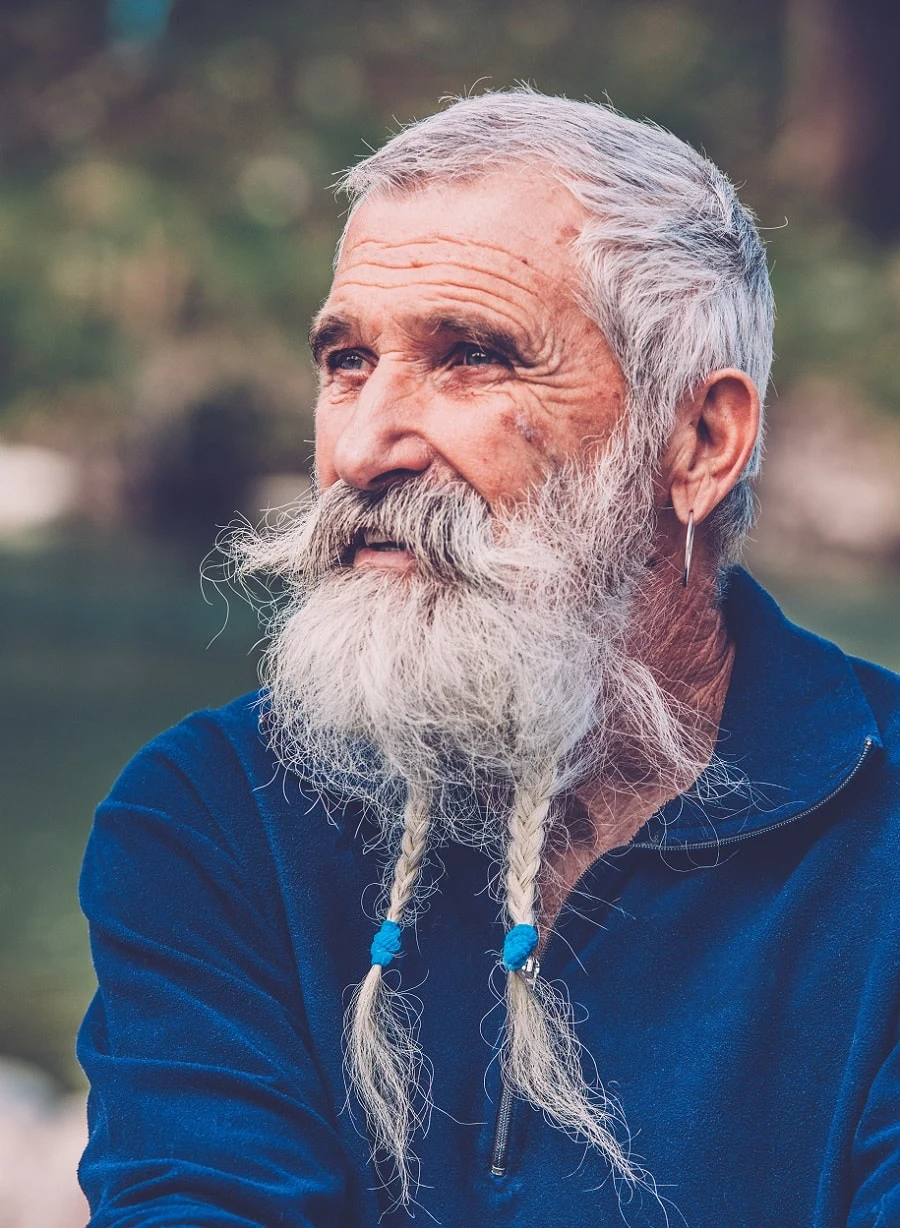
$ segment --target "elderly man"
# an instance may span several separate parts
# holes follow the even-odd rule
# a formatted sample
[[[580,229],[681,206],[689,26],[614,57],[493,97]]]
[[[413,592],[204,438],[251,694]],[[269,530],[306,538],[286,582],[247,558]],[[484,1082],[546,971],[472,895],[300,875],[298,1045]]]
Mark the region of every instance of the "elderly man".
[[[693,1228],[866,1228],[900,1224],[900,1138],[897,679],[791,626],[736,562],[749,523],[771,349],[772,304],[763,249],[751,218],[720,171],[672,135],[597,106],[520,91],[468,98],[402,132],[346,176],[353,203],[330,294],[310,333],[319,376],[315,499],[280,524],[232,543],[237,573],[276,576],[285,596],[272,623],[264,692],[188,720],[137,756],[98,813],[82,882],[100,986],[81,1035],[80,1054],[91,1081],[91,1139],[81,1171],[98,1228],[176,1225],[351,1226],[403,1223],[419,1208],[442,1225],[689,1225]]]

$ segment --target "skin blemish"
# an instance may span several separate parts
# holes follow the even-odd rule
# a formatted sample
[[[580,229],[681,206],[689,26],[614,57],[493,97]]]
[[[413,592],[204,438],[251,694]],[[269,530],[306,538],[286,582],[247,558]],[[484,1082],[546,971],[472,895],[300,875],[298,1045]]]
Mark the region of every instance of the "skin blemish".
[[[546,445],[546,433],[524,412],[520,409],[510,409],[501,415],[501,422],[507,430],[514,432],[530,445],[535,448],[543,451]]]

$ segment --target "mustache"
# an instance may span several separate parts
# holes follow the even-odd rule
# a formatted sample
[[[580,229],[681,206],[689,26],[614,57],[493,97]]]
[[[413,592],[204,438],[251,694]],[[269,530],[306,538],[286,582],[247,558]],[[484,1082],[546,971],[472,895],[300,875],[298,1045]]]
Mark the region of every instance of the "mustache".
[[[230,580],[246,590],[252,583],[272,598],[264,577],[274,577],[282,591],[303,603],[324,583],[352,581],[382,591],[384,578],[378,569],[353,567],[355,554],[371,533],[406,550],[414,562],[408,582],[438,591],[463,588],[504,601],[531,601],[538,590],[556,591],[558,598],[575,584],[582,600],[592,595],[602,579],[604,594],[617,578],[607,574],[617,555],[608,542],[623,537],[621,500],[616,495],[622,484],[614,474],[561,466],[515,503],[493,510],[481,494],[462,479],[436,479],[424,473],[371,492],[338,480],[324,489],[314,488],[305,501],[284,510],[257,529],[245,523],[220,540]],[[389,588],[396,589],[398,581],[392,577]],[[604,524],[606,537],[597,534]]]
[[[438,483],[422,478],[412,478],[377,491],[362,491],[340,480],[318,493],[300,525],[293,570],[301,572],[307,581],[314,581],[351,566],[356,551],[371,533],[403,546],[413,558],[420,574],[445,583],[483,584],[491,578],[483,565],[496,546],[496,522],[484,498],[464,482]]]

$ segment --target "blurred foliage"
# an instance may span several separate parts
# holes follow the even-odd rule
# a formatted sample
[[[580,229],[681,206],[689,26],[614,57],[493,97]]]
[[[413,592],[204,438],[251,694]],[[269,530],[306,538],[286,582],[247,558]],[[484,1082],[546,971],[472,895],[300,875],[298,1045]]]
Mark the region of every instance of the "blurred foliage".
[[[629,114],[650,116],[703,148],[738,180],[766,230],[780,312],[776,382],[782,387],[811,370],[840,372],[865,398],[892,409],[900,403],[900,250],[881,245],[848,222],[831,195],[796,172],[796,141],[790,143],[793,62],[786,3],[691,0],[336,0],[330,3],[216,0],[83,0],[6,3],[0,13],[0,357],[0,422],[6,435],[75,448],[97,447],[132,430],[134,418],[170,414],[250,384],[296,425],[273,433],[257,462],[262,470],[298,466],[309,452],[311,382],[303,338],[309,318],[326,292],[340,212],[327,189],[335,173],[400,124],[434,109],[442,95],[529,80],[545,91],[607,99]],[[196,365],[193,380],[182,377],[187,358]],[[273,387],[265,373],[277,367],[281,374]]]

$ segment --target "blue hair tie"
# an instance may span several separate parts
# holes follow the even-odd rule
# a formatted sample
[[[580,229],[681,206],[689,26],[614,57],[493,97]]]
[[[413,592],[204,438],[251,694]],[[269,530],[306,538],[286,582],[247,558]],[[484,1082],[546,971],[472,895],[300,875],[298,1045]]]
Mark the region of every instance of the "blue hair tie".
[[[507,972],[520,971],[538,946],[539,939],[537,930],[534,926],[526,924],[518,924],[508,931],[504,939],[502,965]]]
[[[390,920],[384,920],[372,941],[370,950],[372,966],[379,965],[383,967],[389,964],[401,949],[401,926],[395,922]]]

